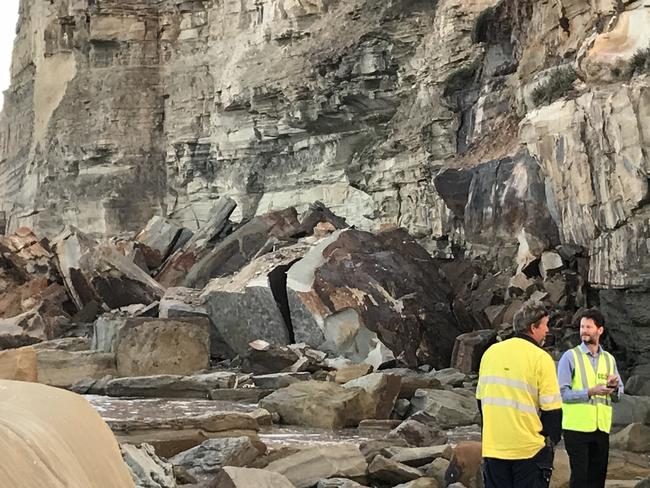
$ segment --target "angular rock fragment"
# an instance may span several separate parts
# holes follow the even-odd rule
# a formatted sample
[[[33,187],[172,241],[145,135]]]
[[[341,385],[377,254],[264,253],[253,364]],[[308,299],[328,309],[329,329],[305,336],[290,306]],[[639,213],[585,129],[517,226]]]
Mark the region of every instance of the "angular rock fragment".
[[[209,367],[210,355],[210,324],[208,319],[200,317],[184,319],[127,318],[117,330],[114,341],[114,349],[118,374],[122,376],[140,376],[160,374],[190,374]]]
[[[85,306],[94,301],[107,310],[134,304],[149,304],[161,298],[164,292],[164,288],[139,267],[122,254],[114,247],[107,244],[99,244],[88,236],[73,228],[67,228],[53,241],[53,248],[57,257],[59,270],[70,295],[78,310],[82,310]]]
[[[232,199],[225,197],[218,199],[211,212],[210,220],[197,231],[181,248],[176,250],[168,259],[157,276],[157,280],[166,287],[182,285],[185,277],[195,264],[208,254],[218,240],[223,237],[222,233],[226,230],[229,217],[237,206]]]
[[[245,467],[252,463],[261,453],[248,437],[238,437],[236,438],[228,438],[208,439],[199,445],[172,457],[169,461],[175,466],[180,466],[199,482],[208,482],[214,479],[220,469],[226,466]]]
[[[305,257],[290,268],[287,274],[287,288],[292,324],[296,340],[358,362],[365,362],[370,354],[381,342],[396,356],[402,354],[406,362],[413,365],[423,362],[439,367],[448,366],[455,338],[461,331],[451,311],[451,289],[426,251],[402,230],[383,232],[377,235],[355,230],[345,230],[336,232],[319,242]]]
[[[154,446],[144,443],[139,446],[135,446],[131,444],[122,444],[120,447],[124,461],[128,467],[135,483],[137,487],[175,488],[177,487],[172,464],[164,461],[157,456],[153,447]]]
[[[236,353],[243,355],[249,350],[249,343],[255,340],[262,340],[279,347],[292,342],[292,330],[286,295],[286,272],[295,261],[299,259],[307,252],[308,246],[299,244],[272,252],[255,259],[234,275],[211,280],[205,288],[201,298],[205,304],[213,322],[223,338]]]
[[[332,429],[337,428],[357,426],[362,419],[366,418],[367,413],[367,393],[360,389],[347,389],[333,383],[314,381],[304,381],[295,383],[276,391],[260,401],[259,406],[271,412],[277,412],[280,416],[283,423]]]

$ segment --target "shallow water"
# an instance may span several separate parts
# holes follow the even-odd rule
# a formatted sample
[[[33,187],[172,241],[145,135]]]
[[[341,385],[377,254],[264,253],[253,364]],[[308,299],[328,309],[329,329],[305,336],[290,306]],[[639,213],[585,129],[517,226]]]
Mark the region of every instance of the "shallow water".
[[[91,395],[84,396],[97,410],[106,422],[126,421],[161,420],[197,416],[220,411],[251,412],[257,408],[256,404],[194,399],[156,399],[120,398]],[[285,425],[275,425],[271,427],[263,427],[260,433],[260,439],[270,447],[317,445],[330,445],[345,442],[359,444],[370,440],[382,438],[386,433],[385,431],[369,432],[356,429],[340,429],[334,430]],[[476,440],[480,438],[478,425],[456,428],[448,432],[449,440],[453,442],[464,440]]]

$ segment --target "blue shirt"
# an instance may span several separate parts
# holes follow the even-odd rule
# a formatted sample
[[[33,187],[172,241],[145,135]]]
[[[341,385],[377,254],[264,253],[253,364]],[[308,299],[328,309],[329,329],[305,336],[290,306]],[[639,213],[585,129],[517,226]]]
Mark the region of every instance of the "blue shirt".
[[[558,381],[563,402],[570,403],[589,402],[588,390],[584,389],[578,390],[574,390],[571,388],[575,366],[574,356],[571,350],[567,350],[562,356],[558,364]],[[595,373],[597,370],[597,366],[600,355],[604,350],[600,345],[597,354],[592,354],[585,343],[581,343],[579,347],[587,355]],[[617,399],[623,392],[623,384],[620,378],[615,359],[614,361],[614,374],[619,376],[619,384],[617,389],[611,394]]]

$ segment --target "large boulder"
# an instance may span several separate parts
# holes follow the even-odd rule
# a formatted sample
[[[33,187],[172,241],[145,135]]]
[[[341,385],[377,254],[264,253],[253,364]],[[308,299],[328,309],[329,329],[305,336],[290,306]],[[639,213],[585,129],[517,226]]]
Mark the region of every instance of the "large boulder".
[[[259,406],[271,412],[277,412],[280,416],[282,422],[288,424],[335,429],[333,428],[355,427],[366,417],[367,393],[359,388],[351,388],[347,389],[334,383],[315,381],[305,381],[295,383],[274,392],[260,401]]]
[[[136,264],[112,245],[98,242],[74,228],[70,227],[65,229],[53,242],[53,248],[56,254],[60,273],[71,297],[78,310],[82,310],[93,302],[107,309],[114,309],[133,304],[149,304],[160,299],[164,292],[164,288]]]
[[[380,373],[373,373],[348,382],[343,385],[344,388],[360,388],[367,393],[365,404],[366,417],[374,419],[389,419],[394,408],[400,390],[401,382],[399,376]]]
[[[629,425],[620,431],[610,436],[610,442],[611,448],[634,452],[650,452],[650,426],[640,423],[635,423]]]
[[[451,366],[464,373],[477,372],[480,364],[480,360],[486,349],[496,341],[496,330],[479,330],[459,335],[456,340],[452,354]]]
[[[440,428],[450,428],[478,423],[480,418],[477,404],[474,394],[470,391],[458,388],[451,390],[431,390],[421,389],[417,390],[411,402],[414,413],[413,418],[418,419],[419,414],[423,414]]]
[[[307,245],[298,244],[258,257],[232,276],[217,278],[210,281],[201,297],[215,326],[228,344],[237,354],[244,355],[248,350],[250,342],[257,340],[263,340],[273,345],[283,346],[291,343],[290,320],[285,288],[287,271],[293,262],[301,258],[308,249]]]
[[[59,389],[34,383],[0,380],[0,417],[2,421],[0,428],[0,450],[3,459],[2,484],[8,487],[39,488],[61,486],[92,488],[131,488],[135,486],[128,469],[121,456],[118,444],[110,430],[93,407],[82,396]]]
[[[650,397],[642,396],[634,396],[622,394],[618,402],[613,405],[613,425],[618,426],[626,426],[635,423],[647,423],[650,419]]]
[[[180,226],[168,219],[158,216],[154,216],[149,221],[145,227],[135,237],[136,241],[146,246],[152,255],[148,257],[147,261],[156,265],[152,267],[157,267],[167,258],[174,248],[183,230]]]
[[[229,229],[229,217],[237,206],[234,200],[228,197],[221,197],[214,205],[210,213],[210,219],[180,247],[174,249],[157,276],[157,280],[166,287],[181,286],[187,274],[195,264],[208,254],[217,241],[224,238]]]
[[[127,318],[116,332],[114,342],[117,369],[119,376],[141,376],[165,374],[187,375],[209,367],[210,355],[210,323],[207,318],[198,317],[182,319],[138,318]]]
[[[609,333],[618,347],[625,351],[627,361],[633,364],[645,364],[650,362],[650,310],[647,305],[650,301],[650,292],[627,290],[611,290],[599,290],[600,306],[607,323]],[[622,358],[618,357],[619,363]]]
[[[207,306],[205,302],[201,297],[203,290],[181,287],[171,287],[166,290],[160,301],[159,308],[159,318],[206,317],[210,320],[210,314]],[[231,358],[236,355],[224,340],[219,330],[211,320],[211,356],[217,358]]]
[[[176,285],[200,288],[205,286],[212,278],[231,275],[248,263],[262,250],[269,239],[285,240],[296,232],[299,225],[296,209],[292,207],[282,210],[269,212],[255,217],[240,227],[221,241],[211,250],[189,268],[181,283]]]
[[[287,477],[296,488],[306,488],[315,485],[320,479],[334,477],[358,478],[365,475],[368,465],[365,458],[361,453],[356,445],[347,443],[341,443],[336,445],[310,448],[304,449],[296,453],[273,462],[267,465],[266,470],[282,474]]]
[[[226,466],[245,467],[254,461],[261,453],[248,437],[239,437],[237,438],[229,438],[209,439],[197,446],[174,456],[169,460],[173,465],[181,467],[199,482],[206,482],[212,480],[221,468]]]
[[[456,321],[451,308],[451,289],[426,250],[421,247],[403,230],[386,231],[376,235],[352,229],[336,232],[324,239],[288,270],[287,277],[287,291],[295,339],[359,362],[365,362],[369,354],[381,344],[387,346],[395,356],[402,355],[407,364],[413,365],[425,362],[441,368],[449,365],[455,338],[463,331]]]

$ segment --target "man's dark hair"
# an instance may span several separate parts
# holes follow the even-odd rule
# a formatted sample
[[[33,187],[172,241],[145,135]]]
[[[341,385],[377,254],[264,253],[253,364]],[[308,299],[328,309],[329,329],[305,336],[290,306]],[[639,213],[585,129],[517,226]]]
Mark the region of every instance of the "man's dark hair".
[[[549,315],[549,309],[542,303],[538,301],[533,301],[529,300],[516,312],[513,318],[513,326],[515,333],[519,334],[526,333],[543,318]]]
[[[602,313],[598,309],[592,308],[584,311],[578,316],[578,320],[577,322],[579,326],[582,319],[584,318],[593,320],[595,324],[599,327],[605,327],[605,319]]]

